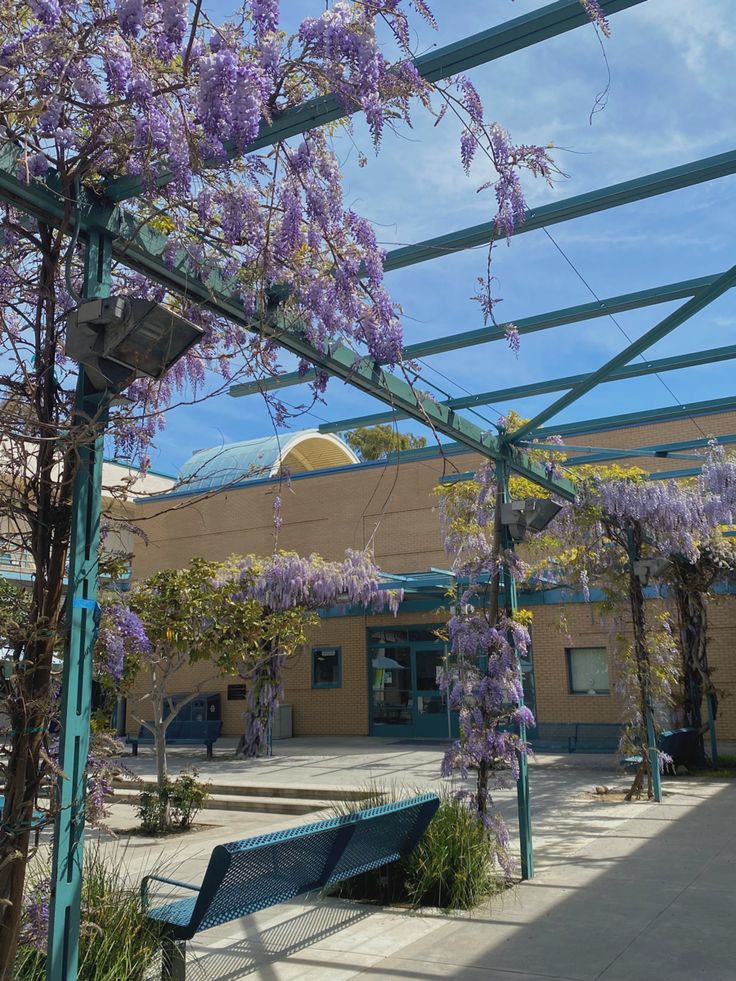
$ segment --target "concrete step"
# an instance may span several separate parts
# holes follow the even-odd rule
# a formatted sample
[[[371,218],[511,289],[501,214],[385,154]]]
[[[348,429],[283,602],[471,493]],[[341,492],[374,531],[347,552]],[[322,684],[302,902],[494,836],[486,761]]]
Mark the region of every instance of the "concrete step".
[[[205,775],[200,774],[200,778],[207,784],[210,794],[237,797],[246,797],[285,798],[312,801],[362,801],[368,796],[368,791],[339,787],[275,786],[227,784],[207,781]],[[126,790],[143,786],[151,786],[156,782],[149,777],[136,780],[114,780],[113,785],[114,789]]]
[[[269,798],[261,796],[248,796],[241,794],[218,794],[211,794],[204,804],[204,808],[209,809],[296,815],[312,813],[332,806],[331,801],[280,797]],[[129,782],[124,789],[115,788],[109,803],[115,803],[138,804],[138,789]]]

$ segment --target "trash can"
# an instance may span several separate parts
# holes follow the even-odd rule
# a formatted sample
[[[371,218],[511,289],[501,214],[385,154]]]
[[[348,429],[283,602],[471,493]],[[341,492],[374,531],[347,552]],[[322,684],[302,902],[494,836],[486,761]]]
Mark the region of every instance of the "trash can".
[[[289,704],[283,704],[278,706],[273,719],[272,730],[272,737],[273,741],[292,738],[292,706]]]

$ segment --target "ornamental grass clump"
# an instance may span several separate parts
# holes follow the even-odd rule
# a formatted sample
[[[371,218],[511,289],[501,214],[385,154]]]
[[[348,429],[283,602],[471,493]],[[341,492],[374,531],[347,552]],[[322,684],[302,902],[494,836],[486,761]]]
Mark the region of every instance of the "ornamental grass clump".
[[[86,854],[82,887],[79,968],[78,981],[141,981],[150,976],[160,951],[161,939],[159,928],[145,917],[138,887],[127,875],[120,855],[112,854],[96,846]],[[45,981],[50,879],[45,875],[51,863],[48,855],[48,861],[34,864],[28,876],[20,940],[13,976],[17,981]]]
[[[450,793],[443,793],[439,807],[423,837],[410,855],[390,865],[354,877],[339,885],[337,892],[340,896],[385,905],[408,905],[414,908],[429,907],[450,910],[470,910],[491,895],[505,888],[507,880],[497,871],[496,852],[501,846],[466,801]],[[370,796],[360,801],[344,804],[337,810],[347,813],[401,799],[408,795],[393,790],[386,794],[372,790]]]

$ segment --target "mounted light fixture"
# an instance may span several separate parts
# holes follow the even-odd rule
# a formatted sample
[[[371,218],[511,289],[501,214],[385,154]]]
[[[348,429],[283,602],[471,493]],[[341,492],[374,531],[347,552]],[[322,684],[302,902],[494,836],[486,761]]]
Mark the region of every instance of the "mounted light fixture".
[[[501,523],[508,528],[509,533],[515,542],[523,542],[527,537],[528,532],[541,532],[561,510],[561,506],[546,498],[527,498],[523,500],[512,501],[501,504]]]
[[[662,579],[666,574],[669,568],[670,564],[668,559],[662,556],[635,560],[632,564],[633,570],[636,577],[643,586],[649,585],[650,580]]]
[[[204,330],[163,305],[149,300],[119,295],[83,301],[67,318],[66,355],[84,366],[91,383],[98,390],[122,388],[141,375],[158,379],[204,335]]]

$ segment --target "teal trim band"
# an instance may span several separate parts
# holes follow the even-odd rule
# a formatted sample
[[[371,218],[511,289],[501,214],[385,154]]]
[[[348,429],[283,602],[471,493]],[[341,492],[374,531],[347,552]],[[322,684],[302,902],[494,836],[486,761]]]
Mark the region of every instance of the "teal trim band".
[[[74,597],[72,603],[72,608],[87,609],[95,611],[99,610],[99,605],[96,600],[87,599],[78,597]]]

